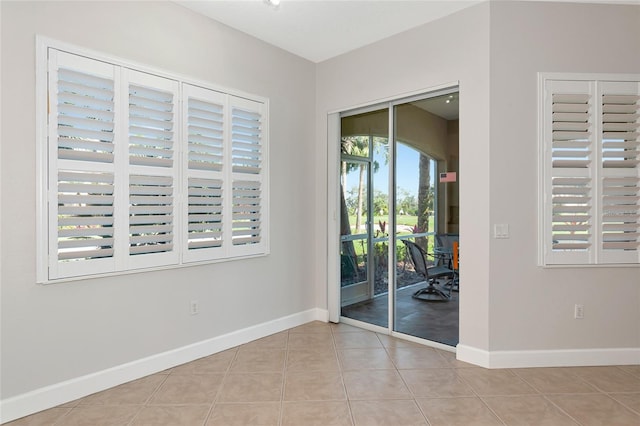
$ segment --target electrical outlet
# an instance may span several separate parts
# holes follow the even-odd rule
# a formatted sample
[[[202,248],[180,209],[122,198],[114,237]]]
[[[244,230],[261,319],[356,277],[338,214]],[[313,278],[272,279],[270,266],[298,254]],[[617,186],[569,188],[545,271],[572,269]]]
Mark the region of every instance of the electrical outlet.
[[[583,319],[584,317],[584,306],[581,304],[575,304],[574,311],[574,318],[577,319]]]
[[[193,315],[197,315],[199,312],[199,306],[198,301],[191,301],[190,304],[190,314]]]

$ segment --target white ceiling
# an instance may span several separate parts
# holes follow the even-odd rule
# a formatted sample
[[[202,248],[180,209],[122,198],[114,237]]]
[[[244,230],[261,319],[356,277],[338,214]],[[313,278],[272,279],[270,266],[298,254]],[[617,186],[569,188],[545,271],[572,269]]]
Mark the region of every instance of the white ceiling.
[[[390,0],[384,1],[374,0],[362,1],[282,0],[279,6],[275,7],[262,0],[229,0],[189,1],[175,0],[175,2],[201,14],[314,62],[320,62],[445,16],[480,2],[459,0]]]
[[[346,0],[282,0],[278,7],[271,6],[264,0],[173,0],[173,1],[201,14],[314,62],[320,62],[448,15],[486,0],[469,1],[465,0],[363,0],[358,1]],[[640,4],[640,0],[533,0],[537,1],[556,1],[594,3]]]

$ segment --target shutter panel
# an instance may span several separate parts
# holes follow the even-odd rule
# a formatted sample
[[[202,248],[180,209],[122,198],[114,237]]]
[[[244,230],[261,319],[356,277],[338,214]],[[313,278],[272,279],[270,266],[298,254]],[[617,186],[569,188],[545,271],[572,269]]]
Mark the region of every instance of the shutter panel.
[[[115,127],[115,68],[109,64],[49,49],[49,186],[49,230],[49,279],[113,271],[115,267],[114,221],[115,213],[114,159]]]
[[[225,148],[226,128],[225,130],[227,96],[218,92],[194,86],[183,84],[184,126],[186,158],[183,162],[186,172],[187,201],[185,205],[186,229],[186,247],[184,258],[187,262],[213,259],[223,257],[225,236],[224,212],[226,172],[224,166],[226,153]]]
[[[600,88],[602,111],[602,122],[601,203],[601,249],[600,256],[604,263],[640,263],[640,119],[640,85],[636,82],[602,82]]]
[[[546,81],[545,124],[546,180],[545,187],[547,191],[545,214],[546,218],[545,257],[547,264],[590,263],[593,259],[592,240],[594,229],[594,196],[593,179],[595,136],[594,125],[594,97],[593,86],[587,82]]]
[[[264,104],[257,102],[232,97],[230,101],[231,115],[231,148],[232,180],[231,184],[232,246],[233,255],[252,254],[264,252],[265,248],[264,238],[265,234],[266,213],[264,204],[265,196],[264,176],[265,172],[265,153],[263,139],[265,135],[264,128]]]
[[[135,71],[127,71],[128,93],[128,164],[129,211],[128,215],[129,229],[129,263],[131,267],[137,268],[171,264],[178,262],[176,222],[178,214],[176,200],[179,195],[176,190],[177,174],[175,134],[178,85],[175,81]]]

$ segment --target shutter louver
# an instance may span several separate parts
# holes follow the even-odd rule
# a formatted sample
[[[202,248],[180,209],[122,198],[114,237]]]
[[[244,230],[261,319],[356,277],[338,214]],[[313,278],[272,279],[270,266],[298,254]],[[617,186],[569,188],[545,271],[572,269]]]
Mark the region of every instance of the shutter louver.
[[[172,167],[174,154],[173,144],[174,138],[173,123],[174,125],[173,114],[174,101],[172,93],[133,84],[129,85],[129,143],[130,165],[143,165],[159,167]]]
[[[129,220],[130,255],[134,255],[163,252],[172,251],[174,241],[173,224],[174,220],[173,213],[174,208],[173,187],[173,179],[168,176],[145,176],[131,175],[129,186],[130,207]]]
[[[260,174],[261,170],[262,158],[262,151],[261,138],[262,134],[261,123],[261,115],[257,112],[244,110],[239,108],[232,108],[232,164],[234,173]]]
[[[113,183],[114,177],[112,173],[64,171],[58,171],[58,260],[84,260],[111,257],[114,253],[114,187]]]
[[[202,101],[197,99],[189,98],[187,115],[188,117],[188,168],[196,170],[206,170],[221,171],[223,162],[223,106],[208,102]]]
[[[114,119],[114,81],[70,69],[60,68],[58,74],[57,113],[58,135],[58,159],[65,159],[113,163]]]
[[[232,191],[233,202],[232,205],[232,229],[232,240],[234,246],[240,245],[255,244],[261,241],[261,202],[260,183],[256,181],[234,181]]]
[[[551,192],[550,196],[551,206],[550,214],[551,218],[551,250],[561,257],[563,253],[580,253],[590,249],[592,243],[593,221],[593,190],[590,170],[593,162],[593,123],[592,98],[587,89],[580,93],[564,93],[561,87],[553,87],[551,93],[551,121],[550,125],[551,149],[551,166],[550,174]]]
[[[222,200],[223,198],[222,180],[189,178],[188,183],[188,249],[197,249],[219,247],[222,245],[223,230],[222,225],[223,211]]]
[[[637,83],[620,83],[602,82],[602,154],[601,185],[602,255],[608,263],[631,263],[640,261],[640,122],[639,88]]]

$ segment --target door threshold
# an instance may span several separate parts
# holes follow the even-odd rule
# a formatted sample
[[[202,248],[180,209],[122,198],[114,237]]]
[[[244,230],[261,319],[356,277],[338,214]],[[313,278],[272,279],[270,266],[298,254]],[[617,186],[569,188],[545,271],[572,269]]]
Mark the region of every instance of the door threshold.
[[[388,328],[353,319],[347,317],[339,316],[339,322],[341,323],[377,333],[386,335],[403,340],[429,347],[454,353],[456,353],[456,347],[406,334],[394,331],[390,331]]]

